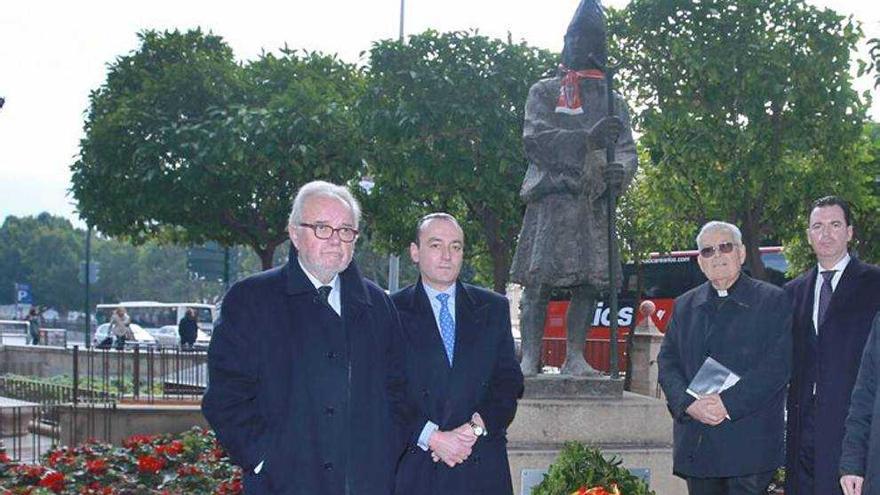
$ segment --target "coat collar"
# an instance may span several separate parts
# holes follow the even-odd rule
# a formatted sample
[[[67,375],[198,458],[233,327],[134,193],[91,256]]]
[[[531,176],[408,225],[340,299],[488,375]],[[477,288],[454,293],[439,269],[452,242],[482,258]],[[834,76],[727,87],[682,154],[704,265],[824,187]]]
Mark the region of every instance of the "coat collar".
[[[740,276],[728,292],[728,296],[731,300],[739,305],[747,308],[756,304],[758,295],[752,288],[756,283],[755,280],[744,273],[740,273]],[[704,306],[710,302],[715,290],[709,281],[707,281],[697,288],[697,292],[695,296],[695,301],[697,306]]]
[[[340,279],[343,305],[354,304],[372,306],[372,301],[363,279],[354,260],[352,260],[348,267],[339,274]],[[316,289],[304,272],[297,261],[298,254],[296,249],[291,243],[288,261],[283,269],[286,276],[286,294],[295,295],[307,293],[315,293]]]

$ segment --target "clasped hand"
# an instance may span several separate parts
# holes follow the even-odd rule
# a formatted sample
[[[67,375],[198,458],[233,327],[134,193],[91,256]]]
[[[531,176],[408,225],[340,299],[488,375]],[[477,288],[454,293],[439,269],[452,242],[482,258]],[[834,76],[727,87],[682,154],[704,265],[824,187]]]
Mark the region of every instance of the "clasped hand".
[[[447,466],[452,467],[462,463],[469,457],[478,438],[470,424],[465,423],[450,431],[437,431],[432,434],[428,442],[432,458],[434,462],[444,462]],[[483,426],[482,420],[476,413],[473,419],[475,423]]]
[[[728,413],[719,395],[717,394],[712,394],[696,400],[687,408],[686,413],[698,421],[705,424],[712,426],[718,425],[727,417]]]

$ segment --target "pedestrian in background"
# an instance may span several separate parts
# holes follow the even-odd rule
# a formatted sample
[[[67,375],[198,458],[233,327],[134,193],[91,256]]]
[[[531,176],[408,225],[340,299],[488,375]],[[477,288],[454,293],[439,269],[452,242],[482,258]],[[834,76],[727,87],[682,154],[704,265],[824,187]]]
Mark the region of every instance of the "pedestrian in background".
[[[26,319],[28,323],[28,330],[30,338],[30,345],[39,345],[39,332],[41,324],[40,319],[40,313],[37,307],[32,307],[30,310]]]
[[[180,321],[178,326],[178,330],[180,338],[180,344],[183,349],[188,350],[192,350],[194,344],[197,338],[198,328],[195,311],[193,308],[188,308],[183,317]]]
[[[126,339],[130,334],[133,335],[129,327],[131,320],[124,308],[120,307],[115,310],[111,319],[110,330],[111,334],[115,336],[115,346],[117,350],[124,350]]]

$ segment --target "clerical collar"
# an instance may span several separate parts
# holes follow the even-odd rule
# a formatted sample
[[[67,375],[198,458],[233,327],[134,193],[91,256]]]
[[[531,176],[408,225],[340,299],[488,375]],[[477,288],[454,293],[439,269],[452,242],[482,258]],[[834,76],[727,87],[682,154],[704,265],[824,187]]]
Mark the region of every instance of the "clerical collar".
[[[728,297],[728,295],[734,292],[739,283],[742,278],[741,273],[734,282],[729,288],[725,289],[716,289],[713,285],[712,288],[713,290],[717,296],[717,297],[722,298]]]

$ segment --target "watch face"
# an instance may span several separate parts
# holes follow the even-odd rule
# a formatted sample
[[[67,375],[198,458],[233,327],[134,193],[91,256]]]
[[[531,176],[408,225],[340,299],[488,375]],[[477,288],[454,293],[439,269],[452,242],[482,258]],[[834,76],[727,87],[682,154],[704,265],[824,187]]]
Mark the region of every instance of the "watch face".
[[[473,428],[474,430],[475,435],[479,436],[483,436],[485,433],[485,431],[481,426],[477,425]]]

